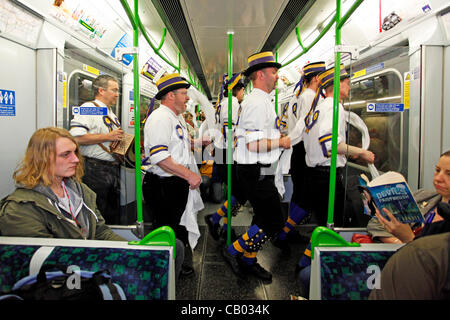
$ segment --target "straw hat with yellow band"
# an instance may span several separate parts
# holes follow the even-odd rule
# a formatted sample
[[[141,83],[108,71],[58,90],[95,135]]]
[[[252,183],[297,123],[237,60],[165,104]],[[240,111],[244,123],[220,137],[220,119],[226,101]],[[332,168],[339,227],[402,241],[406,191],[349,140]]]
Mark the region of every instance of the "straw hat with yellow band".
[[[242,74],[240,72],[238,73],[234,73],[231,78],[230,80],[227,80],[226,85],[228,90],[232,90],[236,85],[241,85],[243,86],[244,84],[241,79],[242,78]]]
[[[173,73],[160,78],[156,83],[157,89],[158,87],[158,92],[155,96],[155,98],[159,100],[163,96],[167,93],[174,90],[181,88],[189,88],[190,84],[186,81],[186,79],[181,77],[179,73]]]
[[[305,129],[307,133],[312,126],[313,126],[317,119],[318,113],[316,110],[317,104],[320,96],[320,92],[328,87],[334,83],[334,67],[332,67],[323,72],[319,76],[319,86],[316,92],[316,94],[311,106],[310,110],[305,118]],[[342,63],[340,66],[340,79],[341,81],[345,79],[351,77],[346,71]]]
[[[248,57],[248,68],[243,72],[244,76],[248,77],[253,72],[261,69],[270,67],[274,67],[279,69],[282,65],[281,64],[276,62],[273,53],[270,51],[265,51],[267,52],[262,52],[254,54]]]
[[[328,69],[319,75],[319,78],[320,86],[325,89],[334,83],[334,67]],[[350,76],[347,72],[343,64],[341,64],[340,67],[340,79],[341,81],[345,79],[350,77]]]
[[[182,77],[177,72],[172,74],[166,75],[160,78],[156,83],[158,89],[158,93],[153,97],[147,109],[146,116],[141,122],[142,126],[144,124],[151,113],[152,113],[154,105],[154,101],[155,99],[159,100],[167,93],[174,90],[181,88],[189,88],[190,84],[186,80],[186,79]]]
[[[294,89],[294,93],[296,91],[299,86],[299,89],[296,94],[297,98],[305,89],[304,82],[305,82],[305,78],[312,75],[317,75],[325,71],[326,70],[326,66],[324,61],[318,61],[320,62],[315,62],[307,64],[303,67],[303,74],[300,80],[296,85]]]
[[[231,78],[232,79],[228,80],[228,74],[224,74],[222,78],[222,83],[219,95],[216,102],[215,107],[216,109],[218,105],[219,105],[223,98],[224,94],[225,91],[232,90],[235,86],[239,86],[244,87],[244,84],[241,79],[242,79],[242,74],[240,73],[234,73]]]
[[[242,79],[242,74],[240,73],[234,73],[231,78],[232,79],[228,80],[228,74],[224,74],[222,80],[222,84],[218,98],[216,102],[215,108],[216,112],[215,113],[216,123],[218,122],[219,116],[221,110],[220,106],[221,102],[222,101],[224,96],[228,96],[228,90],[231,90],[236,87],[242,88],[246,87],[245,86],[241,79]]]

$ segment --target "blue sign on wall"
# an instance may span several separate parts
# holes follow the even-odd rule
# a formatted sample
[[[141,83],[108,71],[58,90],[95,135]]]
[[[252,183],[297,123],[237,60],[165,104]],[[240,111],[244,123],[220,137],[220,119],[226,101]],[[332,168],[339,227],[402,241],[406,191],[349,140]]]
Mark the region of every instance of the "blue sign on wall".
[[[374,73],[372,72],[378,71],[384,69],[384,63],[380,63],[375,65],[369,66],[366,70],[367,74]]]
[[[16,114],[16,105],[15,107],[16,102],[15,91],[0,89],[0,116],[15,116]]]
[[[116,48],[133,47],[132,39],[128,33],[125,33],[113,49],[111,53],[111,55],[114,59],[115,57],[115,50]],[[125,54],[124,56],[123,54],[122,61],[123,63],[128,66],[133,60],[133,55],[129,54]]]
[[[404,104],[400,103],[367,103],[367,111],[370,112],[403,112],[404,110]]]
[[[73,107],[72,109],[72,113],[74,116],[77,115],[99,115],[104,116],[108,114],[108,108],[106,107]]]

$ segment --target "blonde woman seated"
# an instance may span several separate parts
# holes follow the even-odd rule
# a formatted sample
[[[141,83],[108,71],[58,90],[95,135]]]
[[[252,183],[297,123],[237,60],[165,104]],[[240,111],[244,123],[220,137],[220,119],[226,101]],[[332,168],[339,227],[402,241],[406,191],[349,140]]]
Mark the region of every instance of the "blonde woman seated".
[[[419,236],[450,231],[444,224],[443,217],[439,214],[437,209],[440,203],[449,203],[450,199],[450,149],[442,154],[435,168],[433,183],[435,191],[421,189],[416,191],[413,195],[424,217],[425,223],[421,225],[412,225],[400,223],[387,209],[383,209],[390,219],[390,221],[384,218],[377,209],[376,216],[379,219],[371,219],[367,226],[368,232],[374,240],[378,240],[385,243],[406,243],[410,242]]]
[[[50,127],[37,130],[30,139],[23,161],[13,175],[16,185],[16,190],[10,195],[0,201],[0,235],[5,236],[87,239],[126,241],[122,237],[118,236],[107,226],[96,205],[96,194],[81,182],[83,167],[79,146],[67,130],[59,128]]]

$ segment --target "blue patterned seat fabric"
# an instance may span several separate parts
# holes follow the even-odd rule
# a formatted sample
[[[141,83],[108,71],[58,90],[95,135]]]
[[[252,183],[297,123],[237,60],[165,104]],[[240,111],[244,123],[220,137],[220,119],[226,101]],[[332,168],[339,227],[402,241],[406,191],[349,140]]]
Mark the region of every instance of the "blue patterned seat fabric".
[[[19,280],[24,277],[29,275],[29,265],[31,258],[36,251],[40,248],[40,246],[20,245],[0,245],[0,292],[6,292],[12,289],[13,285]]]
[[[55,247],[45,261],[43,265],[60,265],[67,266],[74,265],[85,271],[108,270],[111,274],[113,282],[119,284],[123,289],[128,300],[168,300],[168,281],[170,253],[166,250],[149,250],[109,248],[79,247]],[[18,280],[29,275],[29,264],[33,255],[41,246],[21,245],[0,245],[0,292],[8,292]]]
[[[368,278],[374,274],[366,269],[371,265],[377,265],[381,271],[387,261],[396,251],[323,251],[320,253],[321,269],[321,288],[322,300],[367,300],[371,291],[367,285]]]
[[[111,273],[112,281],[120,285],[123,289],[128,300],[168,300],[169,252],[166,250],[131,250],[115,248],[99,248],[85,247],[81,248],[71,247],[56,247],[45,261],[44,265],[50,264],[71,265],[79,266],[81,270],[90,271],[96,271],[106,269]]]

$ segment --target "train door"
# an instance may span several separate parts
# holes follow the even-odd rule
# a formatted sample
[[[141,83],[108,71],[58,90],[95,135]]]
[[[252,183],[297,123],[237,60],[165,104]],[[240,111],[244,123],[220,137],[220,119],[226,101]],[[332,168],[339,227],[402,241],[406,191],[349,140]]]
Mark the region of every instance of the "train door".
[[[370,141],[369,148],[375,155],[374,165],[380,174],[390,171],[400,172],[407,180],[408,176],[409,108],[408,96],[405,101],[405,86],[404,79],[409,70],[408,45],[383,48],[377,48],[376,53],[360,60],[354,61],[346,68],[351,75],[349,97],[343,100],[344,109],[354,113],[362,119],[367,127]],[[372,177],[366,163],[359,159],[353,159],[349,157],[344,178],[347,198],[345,210],[349,219],[348,223],[353,226],[365,226],[369,218],[361,214],[363,211],[358,188],[360,175],[365,174],[371,181]],[[351,145],[362,147],[362,132],[350,124],[347,129],[347,143]]]
[[[0,37],[0,68],[2,76],[0,78],[0,126],[1,146],[2,152],[0,170],[0,199],[13,191],[15,187],[12,177],[13,172],[19,163],[24,154],[29,139],[36,129],[36,51],[13,41]]]

